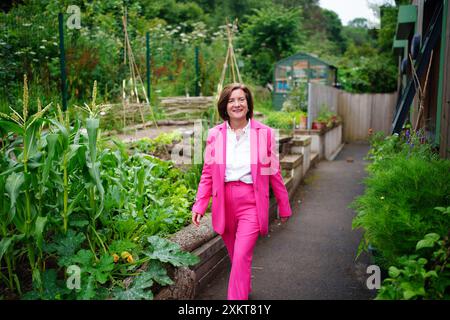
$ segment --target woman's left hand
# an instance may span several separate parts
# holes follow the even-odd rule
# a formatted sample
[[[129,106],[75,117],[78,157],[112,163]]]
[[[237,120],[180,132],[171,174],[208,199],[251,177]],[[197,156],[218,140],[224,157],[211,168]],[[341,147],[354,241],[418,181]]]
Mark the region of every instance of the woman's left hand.
[[[289,219],[289,217],[281,217],[280,220],[281,218],[281,223],[286,223]]]

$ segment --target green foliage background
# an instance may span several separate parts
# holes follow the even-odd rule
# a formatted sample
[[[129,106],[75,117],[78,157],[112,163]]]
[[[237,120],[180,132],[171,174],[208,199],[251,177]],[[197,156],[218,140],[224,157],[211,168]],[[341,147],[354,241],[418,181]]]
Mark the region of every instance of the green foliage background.
[[[194,94],[197,81],[203,95],[213,95],[220,77],[227,46],[225,25],[227,17],[230,22],[238,18],[238,29],[235,35],[235,46],[238,60],[246,83],[264,85],[272,80],[273,65],[278,60],[300,51],[316,55],[339,67],[339,81],[345,90],[353,92],[388,92],[396,89],[396,62],[391,51],[397,12],[396,5],[406,1],[396,1],[395,5],[388,2],[382,10],[381,29],[372,28],[364,18],[357,18],[344,27],[336,13],[319,7],[319,0],[241,0],[237,1],[193,0],[189,1],[123,0],[102,1],[98,0],[48,0],[36,1],[26,0],[19,2],[11,1],[3,4],[0,16],[0,111],[8,113],[8,105],[20,105],[20,85],[24,72],[28,76],[31,96],[45,104],[60,101],[58,13],[63,12],[68,17],[66,11],[69,5],[78,5],[81,11],[81,30],[65,30],[66,53],[69,95],[69,107],[88,99],[93,80],[97,80],[99,98],[103,103],[121,100],[122,80],[130,78],[128,66],[124,64],[124,40],[122,16],[126,6],[128,19],[127,27],[136,60],[140,68],[141,77],[145,79],[145,32],[151,32],[152,97],[155,103],[158,96]],[[199,80],[195,75],[194,49],[197,45],[200,50]]]

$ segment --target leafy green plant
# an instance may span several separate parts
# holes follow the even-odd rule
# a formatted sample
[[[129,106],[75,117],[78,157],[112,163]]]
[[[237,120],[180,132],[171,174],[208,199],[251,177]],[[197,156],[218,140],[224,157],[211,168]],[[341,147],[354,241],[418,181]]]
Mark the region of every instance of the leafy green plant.
[[[296,86],[289,92],[289,93],[288,97],[283,104],[282,109],[281,111],[286,112],[302,111],[306,113],[307,111],[307,103],[308,105],[307,96],[307,83],[303,83]]]
[[[299,124],[299,119],[301,115],[305,115],[305,113],[301,111],[297,111],[295,112],[289,112],[291,113],[283,112],[272,112],[268,114],[266,119],[264,120],[265,124],[266,124],[271,127],[281,129],[293,129],[294,123],[295,120],[297,125]]]
[[[156,138],[152,139],[148,138],[144,138],[140,139],[133,143],[130,147],[137,150],[137,151],[153,155],[162,158],[170,159],[170,155],[168,152],[168,148],[181,141],[182,137],[181,133],[178,131],[174,131],[170,133],[163,133],[159,134]]]
[[[353,222],[353,228],[362,228],[364,232],[358,254],[370,244],[376,248],[379,253],[377,257],[378,263],[386,268],[397,263],[397,258],[403,255],[414,254],[415,245],[426,233],[436,233],[441,236],[445,236],[450,226],[450,217],[439,213],[434,209],[437,203],[450,205],[450,177],[448,173],[450,169],[450,161],[439,159],[431,154],[427,146],[416,146],[412,147],[404,141],[400,142],[397,137],[386,138],[384,143],[378,144],[370,157],[376,157],[373,163],[368,166],[369,175],[365,180],[366,190],[364,194],[356,198],[351,205],[358,213]]]
[[[397,266],[391,266],[389,269],[389,277],[385,279],[375,299],[450,299],[450,270],[448,262],[450,257],[450,249],[448,236],[442,239],[437,233],[429,233],[421,240],[417,242],[416,249],[416,254],[403,256],[398,259],[399,262]],[[445,214],[450,214],[450,207],[446,208],[435,208]]]
[[[107,147],[100,139],[98,115],[101,109],[95,102],[95,83],[92,104],[85,106],[88,116],[83,127],[79,119],[69,120],[67,113],[63,114],[58,106],[55,115],[43,115],[48,107],[29,117],[25,107],[23,116],[14,111],[12,116],[1,114],[5,120],[0,120],[0,131],[2,138],[0,157],[0,200],[1,217],[0,222],[0,267],[8,272],[1,273],[0,286],[7,285],[11,293],[15,291],[22,297],[32,299],[101,299],[113,296],[121,297],[120,290],[129,290],[120,281],[138,276],[137,270],[146,262],[172,263],[178,266],[196,262],[198,258],[187,253],[180,253],[178,249],[160,240],[158,245],[144,240],[147,236],[161,237],[177,231],[189,221],[190,211],[199,177],[196,170],[183,172],[169,163],[148,155],[137,153],[130,156],[125,146],[117,141],[113,150]],[[68,291],[61,276],[72,265],[80,266],[82,290]],[[160,284],[171,282],[164,277],[164,264],[151,267]],[[144,297],[148,298],[152,295],[140,283],[147,276],[141,275],[134,288],[140,292],[145,289]],[[24,291],[31,290],[22,283],[31,275],[33,289],[24,295]],[[168,251],[163,255],[151,256],[150,252],[159,249]],[[28,257],[28,268],[22,264],[24,255]],[[24,101],[28,101],[25,80]],[[115,259],[119,254],[124,258],[119,261]],[[19,268],[25,272],[18,273]]]

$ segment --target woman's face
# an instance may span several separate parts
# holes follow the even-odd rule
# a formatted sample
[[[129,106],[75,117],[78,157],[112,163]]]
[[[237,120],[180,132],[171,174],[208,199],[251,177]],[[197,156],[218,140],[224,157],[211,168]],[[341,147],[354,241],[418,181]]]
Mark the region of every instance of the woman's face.
[[[237,89],[233,91],[232,92],[228,101],[227,108],[227,112],[230,119],[231,120],[241,120],[246,119],[247,111],[248,113],[248,108],[247,101],[245,93],[242,89]]]

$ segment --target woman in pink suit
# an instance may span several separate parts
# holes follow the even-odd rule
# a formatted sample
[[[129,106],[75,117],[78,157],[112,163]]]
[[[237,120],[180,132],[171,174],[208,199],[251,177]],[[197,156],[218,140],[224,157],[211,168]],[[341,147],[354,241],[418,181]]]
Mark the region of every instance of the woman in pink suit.
[[[227,248],[231,263],[231,271],[229,281],[227,299],[232,300],[247,300],[251,289],[251,268],[253,252],[259,234],[263,236],[268,234],[269,212],[269,182],[277,200],[280,218],[283,223],[292,215],[287,191],[281,176],[277,147],[273,130],[253,119],[253,100],[251,92],[244,84],[234,83],[226,86],[222,91],[218,103],[218,111],[224,122],[209,130],[205,152],[204,165],[195,203],[192,209],[192,222],[199,227],[201,217],[205,214],[212,195],[212,224],[215,231],[220,234]]]

